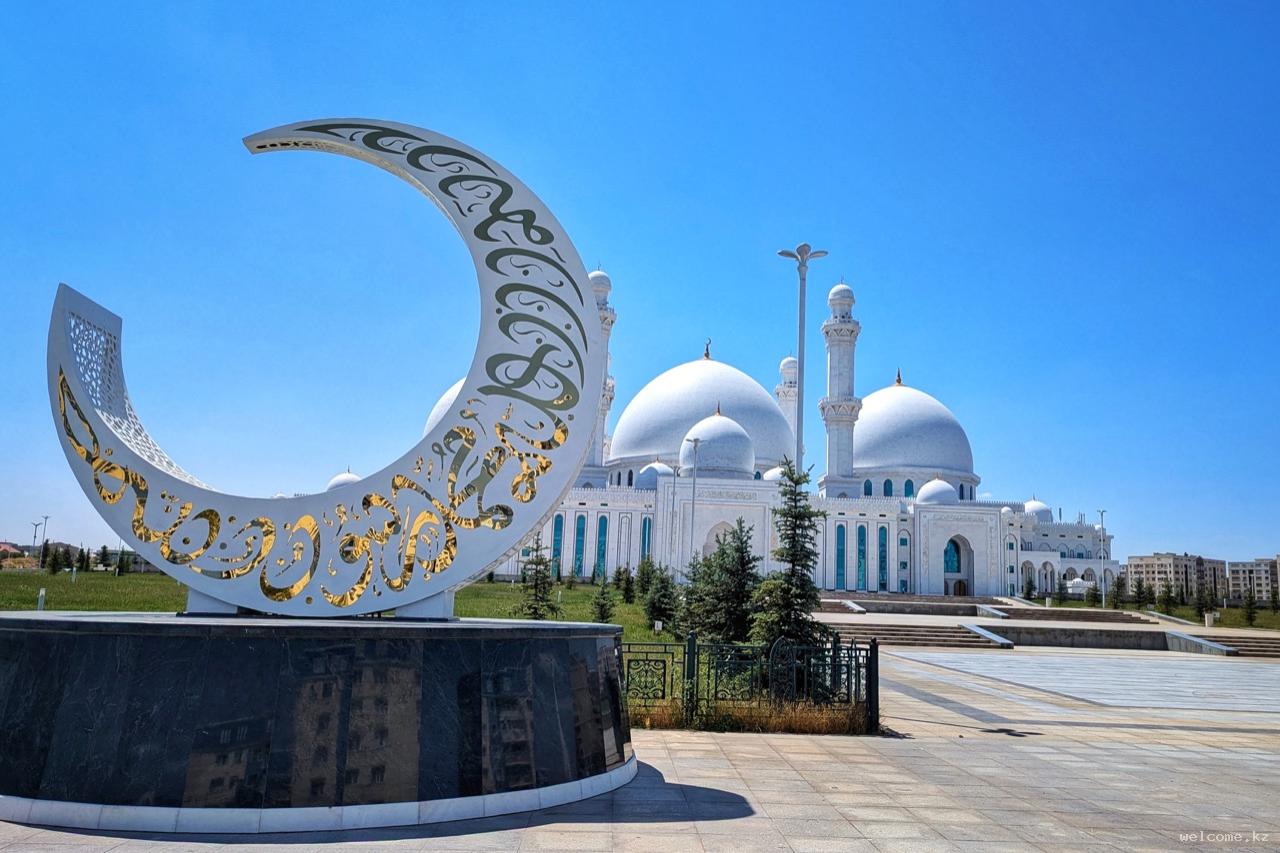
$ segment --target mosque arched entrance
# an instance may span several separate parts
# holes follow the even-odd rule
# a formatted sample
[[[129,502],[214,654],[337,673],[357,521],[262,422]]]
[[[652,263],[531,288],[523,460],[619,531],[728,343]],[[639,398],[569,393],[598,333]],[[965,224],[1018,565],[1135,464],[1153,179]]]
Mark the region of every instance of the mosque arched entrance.
[[[947,541],[943,554],[943,573],[945,594],[961,596],[969,594],[973,584],[973,550],[967,539],[957,534]]]

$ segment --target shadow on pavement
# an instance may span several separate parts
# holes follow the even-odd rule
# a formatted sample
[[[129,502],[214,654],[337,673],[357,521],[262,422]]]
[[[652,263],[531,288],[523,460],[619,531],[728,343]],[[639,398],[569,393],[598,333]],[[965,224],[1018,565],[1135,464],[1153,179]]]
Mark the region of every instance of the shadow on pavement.
[[[567,824],[628,824],[699,820],[728,820],[752,816],[755,810],[742,795],[713,787],[669,782],[652,766],[639,761],[637,776],[629,783],[614,791],[589,799],[557,807],[513,814],[444,823],[356,830],[262,834],[170,834],[47,829],[57,835],[59,844],[71,843],[78,835],[86,846],[94,846],[93,838],[160,842],[156,849],[162,851],[171,843],[178,847],[185,845],[226,844],[262,846],[277,844],[325,845],[338,843],[393,842],[402,840],[444,838],[510,832],[526,829]],[[27,843],[37,843],[41,839],[33,837]]]

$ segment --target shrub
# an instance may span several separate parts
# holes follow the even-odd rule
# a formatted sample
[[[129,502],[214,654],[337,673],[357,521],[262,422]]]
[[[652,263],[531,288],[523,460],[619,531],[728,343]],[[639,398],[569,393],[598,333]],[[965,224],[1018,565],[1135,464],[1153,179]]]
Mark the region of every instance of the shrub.
[[[613,595],[607,584],[602,582],[598,587],[596,594],[592,600],[593,621],[600,623],[607,623],[611,621],[614,611]]]
[[[647,620],[651,624],[661,620],[667,626],[674,621],[679,605],[679,598],[675,583],[668,571],[658,569],[653,576],[645,600],[645,612]]]

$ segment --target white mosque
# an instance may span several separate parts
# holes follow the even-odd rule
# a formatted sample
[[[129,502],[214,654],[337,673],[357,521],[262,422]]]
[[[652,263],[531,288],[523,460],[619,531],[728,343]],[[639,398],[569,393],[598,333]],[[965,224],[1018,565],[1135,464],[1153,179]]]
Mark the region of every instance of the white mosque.
[[[855,393],[855,351],[861,325],[853,317],[854,291],[842,282],[829,291],[830,315],[822,325],[827,355],[827,395],[818,403],[826,431],[826,474],[819,479],[815,506],[827,513],[820,526],[820,561],[815,580],[822,589],[979,596],[1019,594],[1029,576],[1041,592],[1054,588],[1058,578],[1110,587],[1119,565],[1111,557],[1111,535],[1082,519],[1063,523],[1043,501],[977,500],[978,483],[968,436],[952,412],[934,397],[901,381],[860,398]],[[770,555],[777,542],[773,521],[782,458],[794,456],[798,362],[784,357],[773,396],[749,375],[712,357],[709,344],[702,357],[673,367],[647,383],[621,413],[612,436],[605,433],[614,395],[614,378],[607,377],[590,454],[575,484],[541,532],[558,571],[583,576],[637,565],[644,556],[674,569],[678,577],[694,556],[710,554],[718,536],[742,518],[754,528],[754,546],[766,573],[779,567]],[[615,322],[609,275],[599,270],[589,274],[607,338]],[[460,387],[460,381],[443,394],[428,416],[427,429],[447,413]],[[516,575],[527,546],[493,568],[499,576]]]

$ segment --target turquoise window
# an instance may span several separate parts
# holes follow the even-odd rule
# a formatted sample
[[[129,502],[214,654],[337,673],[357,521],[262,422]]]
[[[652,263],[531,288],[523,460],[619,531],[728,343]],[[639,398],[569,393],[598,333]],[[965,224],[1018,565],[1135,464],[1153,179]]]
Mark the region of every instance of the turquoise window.
[[[913,480],[907,479],[904,484],[904,497],[914,497],[914,485]]]
[[[883,485],[883,495],[887,497],[893,497],[893,484],[891,479],[885,479]]]
[[[584,561],[585,536],[586,520],[585,515],[579,514],[576,519],[575,523],[574,556],[574,563],[573,567],[575,576],[579,576],[583,575]]]
[[[561,514],[557,514],[554,519],[553,526],[552,549],[551,559],[552,565],[552,572],[554,576],[559,577],[561,565],[562,551],[564,528],[564,516]]]
[[[1012,540],[1007,543],[1007,550],[1011,550],[1009,551],[1015,550],[1015,545],[1013,541]]]
[[[596,551],[596,559],[593,568],[593,573],[606,574],[606,563],[608,532],[608,520],[606,516],[601,515],[598,520],[597,530]]]
[[[887,591],[887,528],[881,525],[878,529],[878,552],[877,556],[878,564],[878,589],[881,591]]]
[[[836,574],[835,583],[836,589],[842,590],[846,588],[846,525],[840,523],[836,528]]]
[[[908,536],[902,535],[899,540],[899,547],[904,548],[908,547],[909,543]]]
[[[960,554],[959,547],[954,539],[948,542],[944,551],[944,571],[948,573],[959,573],[961,569],[960,564]]]
[[[863,495],[869,497],[873,495],[873,489],[872,482],[868,479],[864,481],[863,490]]]
[[[641,530],[640,553],[641,559],[648,557],[650,553],[650,546],[652,522],[652,518],[646,517],[642,521]]]
[[[867,529],[865,525],[858,525],[857,536],[857,589],[863,590],[867,589],[866,563],[867,557]]]

